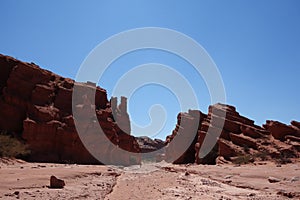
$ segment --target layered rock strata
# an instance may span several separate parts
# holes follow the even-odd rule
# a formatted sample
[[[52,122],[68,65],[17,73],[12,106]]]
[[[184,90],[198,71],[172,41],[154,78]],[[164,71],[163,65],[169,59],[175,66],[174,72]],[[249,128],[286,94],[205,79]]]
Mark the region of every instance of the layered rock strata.
[[[167,148],[166,153],[166,157],[174,163],[188,163],[209,164],[213,164],[225,162],[244,163],[252,162],[256,160],[274,160],[282,162],[289,162],[293,159],[299,158],[300,154],[300,141],[299,122],[293,121],[288,125],[275,121],[267,121],[263,127],[255,125],[254,121],[240,115],[233,106],[221,104],[216,104],[209,107],[208,115],[202,114],[197,118],[197,122],[192,122],[196,119],[190,112],[186,113],[180,113],[178,116],[178,122],[171,136],[167,136],[166,142]],[[173,139],[178,137],[185,138],[179,134],[188,135],[194,135],[190,145],[184,153],[175,159],[174,154],[177,150],[178,145],[173,145]],[[199,121],[199,126],[191,132],[188,130],[178,134],[178,130],[188,129],[193,124],[197,124]],[[182,119],[189,122],[182,126]]]
[[[127,165],[133,162],[139,163],[139,159],[126,156],[114,158],[114,151],[118,148],[135,153],[140,152],[138,144],[133,136],[130,136],[130,123],[126,108],[126,99],[122,97],[121,103],[118,109],[115,104],[113,110],[111,104],[107,99],[107,94],[105,90],[90,82],[84,83],[76,83],[72,79],[64,78],[49,71],[42,69],[33,63],[26,63],[7,56],[0,55],[0,66],[1,70],[0,81],[0,129],[15,133],[27,143],[31,152],[29,160],[43,162],[64,162],[89,163],[101,163],[88,151],[91,150],[95,153],[104,154],[106,162],[115,163],[118,158],[118,163]],[[77,95],[72,98],[74,87],[76,87]],[[73,112],[74,108],[77,114],[75,118]],[[99,133],[99,126],[101,129],[103,134]],[[80,131],[81,135],[78,134],[78,126]],[[83,146],[82,137],[85,138]],[[120,121],[120,127],[116,121]],[[89,145],[88,149],[85,147]]]

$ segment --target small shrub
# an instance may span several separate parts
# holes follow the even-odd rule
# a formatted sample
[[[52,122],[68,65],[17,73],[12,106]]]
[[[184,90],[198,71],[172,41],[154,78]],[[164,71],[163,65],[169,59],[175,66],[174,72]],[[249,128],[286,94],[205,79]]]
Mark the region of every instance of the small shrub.
[[[238,165],[244,164],[248,164],[254,162],[254,160],[252,156],[250,155],[240,155],[236,157],[231,161],[235,164],[239,164]]]
[[[243,145],[243,150],[247,153],[251,152],[250,151],[250,148],[246,145]]]
[[[270,154],[266,151],[261,151],[257,153],[253,156],[256,158],[261,159],[259,160],[264,161],[268,160],[268,154]]]
[[[130,155],[129,160],[130,165],[136,165],[141,163],[139,162],[137,157],[133,156],[131,156]]]
[[[279,159],[277,159],[277,163],[280,164],[285,164],[292,163],[292,160],[289,158],[292,158],[292,155],[289,155],[289,154],[285,152],[281,152]]]
[[[20,141],[18,139],[6,134],[7,133],[2,132],[0,135],[0,157],[7,157],[18,158],[22,158],[27,156],[30,154],[30,150],[28,150],[27,145],[24,144]]]

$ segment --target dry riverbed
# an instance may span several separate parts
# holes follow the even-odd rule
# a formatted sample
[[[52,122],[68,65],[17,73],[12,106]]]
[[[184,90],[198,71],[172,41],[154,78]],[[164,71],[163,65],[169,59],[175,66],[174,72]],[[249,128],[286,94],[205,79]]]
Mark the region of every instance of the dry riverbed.
[[[217,165],[213,166],[205,165],[174,165],[163,162],[159,163],[147,163],[140,166],[123,167],[90,165],[57,164],[49,163],[29,163],[18,160],[1,159],[0,164],[0,199],[104,199],[108,200],[131,199],[185,199],[215,199],[219,200],[236,199],[270,200],[279,199],[300,199],[300,163],[289,164],[280,166],[269,162],[238,166],[230,165]],[[66,185],[63,189],[49,189],[49,181],[51,174],[65,181]]]

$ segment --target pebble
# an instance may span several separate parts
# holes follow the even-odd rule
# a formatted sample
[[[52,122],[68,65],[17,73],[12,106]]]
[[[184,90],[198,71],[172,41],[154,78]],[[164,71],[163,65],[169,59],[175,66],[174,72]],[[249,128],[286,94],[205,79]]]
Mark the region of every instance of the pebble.
[[[229,179],[233,177],[232,175],[228,175],[223,178],[225,179]]]
[[[281,190],[276,193],[279,195],[285,196],[289,198],[292,198],[296,195],[294,193],[285,191],[286,190]]]
[[[269,177],[268,180],[270,183],[274,183],[282,181],[278,178],[273,177]]]
[[[296,182],[300,180],[300,178],[298,177],[292,177],[291,182]]]

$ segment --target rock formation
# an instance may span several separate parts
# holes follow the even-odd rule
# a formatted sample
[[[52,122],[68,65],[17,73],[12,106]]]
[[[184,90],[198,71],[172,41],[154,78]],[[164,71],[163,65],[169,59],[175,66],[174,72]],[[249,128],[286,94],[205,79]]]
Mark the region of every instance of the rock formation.
[[[130,135],[129,117],[126,108],[126,99],[122,98],[120,107],[112,109],[107,97],[106,91],[92,83],[75,83],[74,80],[64,78],[49,71],[41,69],[36,65],[32,63],[25,63],[4,55],[0,55],[0,66],[1,70],[0,81],[0,129],[12,132],[24,139],[29,146],[31,153],[29,160],[43,162],[65,162],[88,163],[99,163],[83,145],[75,127],[75,123],[80,126],[81,132],[85,132],[85,137],[89,137],[90,144],[100,152],[105,152],[108,162],[115,148],[121,148],[133,152],[140,152],[139,146],[134,137]],[[102,137],[108,137],[111,142],[107,143],[102,141],[95,127],[100,124],[104,133]],[[79,114],[75,120],[72,111],[72,95],[75,86],[79,94],[73,100],[74,103],[73,107]],[[119,163],[127,165],[134,160],[140,160],[126,157],[119,160]],[[121,123],[119,128],[116,120]],[[91,102],[95,102],[94,107]],[[112,112],[116,112],[115,116]]]
[[[179,113],[177,117],[177,124],[171,135],[167,136],[165,144],[167,145],[166,152],[166,160],[170,162],[171,161],[176,164],[185,163],[193,163],[195,160],[195,146],[198,139],[198,135],[197,132],[198,128],[203,121],[207,116],[201,112],[193,110],[189,110],[188,113]],[[183,152],[183,154],[180,153]]]
[[[293,121],[288,125],[275,121],[267,121],[263,127],[255,125],[254,121],[240,115],[233,106],[218,104],[209,107],[207,115],[197,110],[190,110],[186,113],[179,113],[177,117],[177,124],[171,135],[166,138],[165,144],[158,140],[152,140],[146,137],[136,138],[130,135],[130,120],[127,111],[127,99],[123,96],[119,105],[117,98],[113,97],[108,101],[106,91],[90,82],[84,83],[77,83],[70,79],[64,78],[49,71],[41,69],[33,63],[26,63],[0,54],[0,130],[7,131],[24,140],[28,145],[31,152],[29,161],[52,162],[101,163],[93,155],[101,154],[105,156],[105,164],[118,164],[127,165],[140,163],[141,156],[132,157],[124,155],[116,155],[116,150],[121,149],[135,153],[155,151],[166,145],[165,159],[170,162],[177,163],[187,163],[212,164],[224,162],[245,163],[260,160],[270,159],[285,162],[289,162],[300,156],[300,122]],[[90,148],[92,154],[85,148],[87,144]],[[164,154],[163,150],[158,153]]]
[[[178,147],[171,142],[178,136],[178,130],[185,129],[190,126],[195,118],[190,110],[188,113],[180,113],[178,116],[178,122],[171,136],[167,136],[166,142],[167,148],[166,153],[166,157],[176,163],[185,163],[214,164],[217,162],[234,162],[239,164],[251,162],[257,160],[276,160],[280,162],[289,162],[294,158],[299,158],[300,154],[300,135],[299,122],[292,121],[290,126],[274,121],[267,121],[263,127],[255,125],[253,120],[248,119],[240,115],[233,106],[221,104],[216,104],[209,107],[208,116],[200,112],[201,117],[197,118],[199,125],[194,131],[194,139],[186,152],[176,159],[174,159],[174,153]],[[203,145],[206,138],[211,142],[210,148]],[[190,122],[186,123],[185,127],[181,125],[183,119]],[[184,131],[179,134],[192,134]]]
[[[164,141],[160,140],[161,139],[156,139],[152,140],[152,139],[146,136],[141,136],[143,137],[136,137],[136,139],[139,144],[141,151],[141,153],[146,153],[150,152],[155,151],[164,147],[165,145],[164,146]]]
[[[165,143],[165,142],[159,139],[154,139],[154,140],[148,137],[144,136],[140,137],[136,137],[136,139],[139,145],[142,155],[141,154],[142,159],[152,161],[160,161],[162,160],[165,153],[164,151]]]
[[[65,185],[65,184],[64,180],[59,179],[52,175],[50,178],[50,184],[49,188],[56,189],[62,189]]]
[[[111,101],[111,107],[114,118],[121,130],[122,129],[125,133],[130,134],[131,132],[130,121],[129,116],[127,112],[127,98],[122,96],[120,105],[118,107],[118,102],[116,97],[112,97],[110,103]]]

